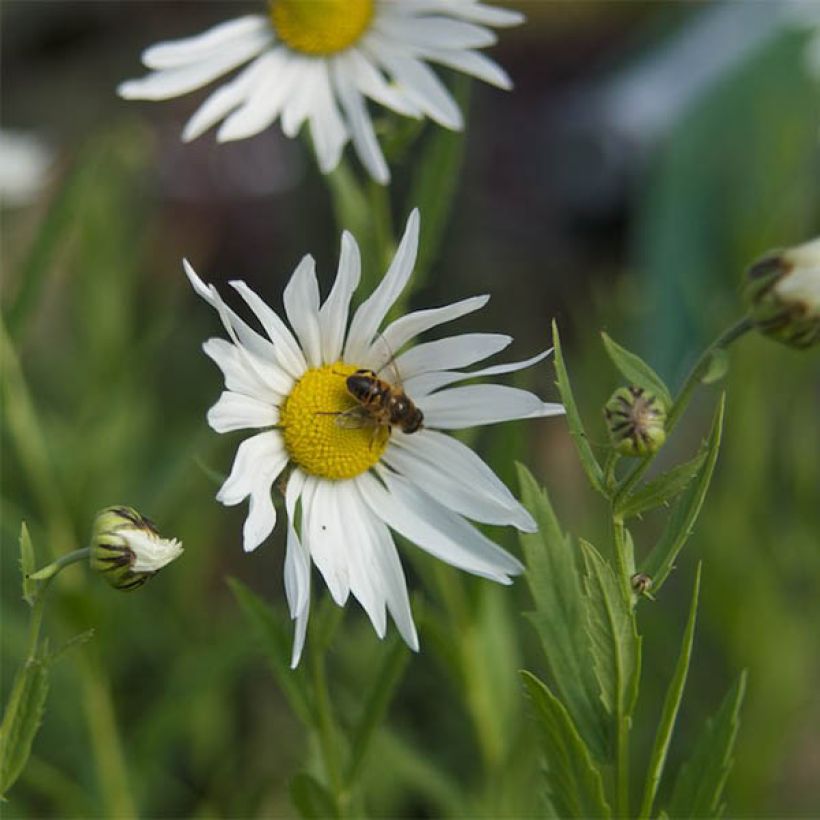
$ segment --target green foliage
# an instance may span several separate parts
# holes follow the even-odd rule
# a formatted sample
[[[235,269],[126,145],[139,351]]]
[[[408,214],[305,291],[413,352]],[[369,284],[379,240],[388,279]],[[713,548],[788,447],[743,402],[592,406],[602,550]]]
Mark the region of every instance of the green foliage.
[[[744,698],[746,685],[746,672],[744,671],[725,697],[716,715],[705,723],[691,756],[681,769],[675,784],[671,800],[666,809],[667,814],[673,818],[702,818],[719,817],[723,811],[722,798],[724,786],[733,762],[733,752],[739,726],[739,712]]]
[[[552,810],[547,815],[559,818],[609,818],[612,813],[604,795],[601,773],[595,764],[588,749],[564,706],[545,684],[529,672],[522,672],[522,677],[532,703],[540,733],[542,750],[546,760],[545,780],[548,800]]]
[[[601,336],[606,350],[611,360],[630,384],[640,387],[659,398],[666,407],[671,406],[672,400],[670,392],[666,385],[656,372],[638,356],[618,344],[606,334],[602,332]]]
[[[290,792],[291,798],[298,811],[300,816],[306,820],[323,820],[323,818],[339,818],[339,813],[334,798],[323,785],[310,775],[306,773],[300,773],[293,778],[290,784]]]
[[[22,586],[23,598],[29,606],[33,605],[37,583],[29,577],[35,572],[35,558],[34,551],[28,529],[24,521],[21,525],[21,529],[19,541],[20,547],[20,568],[22,579]]]

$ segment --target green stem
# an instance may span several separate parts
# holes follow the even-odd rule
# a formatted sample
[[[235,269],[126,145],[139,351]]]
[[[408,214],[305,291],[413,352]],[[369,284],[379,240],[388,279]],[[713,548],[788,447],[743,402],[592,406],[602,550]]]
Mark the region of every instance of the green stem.
[[[615,551],[615,555],[622,594],[627,606],[631,608],[632,604],[632,591],[631,584],[632,568],[634,564],[634,557],[627,554],[627,547],[623,521],[618,518],[613,518],[613,532]]]
[[[618,816],[622,818],[630,818],[629,806],[629,718],[625,715],[619,715],[617,729],[616,775],[617,783],[617,798]]]
[[[667,414],[666,428],[667,434],[673,430],[689,401],[693,392],[707,371],[713,355],[718,351],[724,349],[751,329],[754,325],[747,315],[732,325],[708,346],[690,371]],[[652,462],[656,454],[652,453],[644,458],[634,466],[624,479],[613,498],[613,507],[617,507],[618,503],[636,486]]]

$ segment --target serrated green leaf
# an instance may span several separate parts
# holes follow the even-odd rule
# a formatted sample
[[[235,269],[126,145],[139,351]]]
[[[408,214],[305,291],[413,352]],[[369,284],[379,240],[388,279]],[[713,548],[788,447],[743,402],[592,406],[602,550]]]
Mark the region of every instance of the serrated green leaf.
[[[698,605],[701,576],[701,563],[697,567],[689,613],[681,644],[681,648],[672,678],[668,687],[650,759],[639,818],[649,818],[660,781],[663,775],[669,747],[676,722],[690,666]]]
[[[20,548],[20,566],[22,578],[22,591],[24,600],[31,606],[34,602],[38,583],[30,578],[35,569],[35,558],[34,551],[29,532],[26,523],[22,522],[19,540]]]
[[[574,442],[583,468],[593,488],[607,498],[607,492],[601,467],[593,453],[584,429],[577,407],[564,361],[557,323],[553,321],[552,328],[554,351],[554,361],[557,378],[557,385],[565,411],[568,427]]]
[[[33,742],[41,723],[48,690],[48,671],[47,664],[37,659],[31,659],[17,673],[0,728],[0,797],[4,797],[24,769],[30,755]]]
[[[601,702],[587,643],[584,601],[576,552],[572,542],[561,530],[548,496],[524,466],[518,465],[523,504],[533,516],[538,526],[537,533],[521,533],[520,538],[527,568],[526,576],[536,607],[530,618],[538,633],[556,686],[574,722],[596,759],[607,760],[611,753],[611,741],[608,735],[608,720]]]
[[[540,731],[541,748],[545,757],[547,794],[549,802],[560,818],[607,818],[611,816],[611,810],[605,798],[601,773],[595,764],[589,751],[566,709],[545,684],[529,672],[521,671],[522,678],[532,702]]]
[[[633,608],[626,601],[619,582],[611,566],[606,562],[592,545],[582,539],[580,543],[585,567],[584,585],[586,596],[587,631],[595,675],[599,685],[601,698],[608,712],[619,719],[631,714],[637,697],[640,666],[640,639],[637,632]]]
[[[263,651],[268,659],[275,678],[293,710],[306,726],[313,726],[313,714],[308,698],[308,688],[302,668],[290,670],[290,637],[272,610],[254,593],[238,579],[229,578],[227,582],[249,623],[255,631],[261,643]]]
[[[702,450],[703,464],[688,488],[675,504],[673,511],[661,536],[644,563],[640,571],[652,577],[653,590],[657,591],[665,581],[671,571],[677,556],[691,533],[705,499],[717,460],[721,439],[725,405],[725,394],[723,394],[716,409],[710,434]]]
[[[306,820],[325,820],[325,818],[338,818],[340,815],[334,799],[328,790],[312,776],[306,773],[300,773],[293,778],[290,783],[290,792],[291,798],[300,816]]]
[[[672,396],[666,385],[654,370],[638,356],[618,344],[606,334],[602,332],[601,336],[608,355],[618,369],[630,384],[636,385],[653,394],[663,401],[667,408],[672,405]]]
[[[699,818],[718,817],[722,810],[722,793],[733,763],[733,751],[739,725],[739,714],[745,692],[747,674],[744,670],[725,697],[716,715],[705,723],[690,759],[681,768],[674,787],[671,800],[666,810],[671,818]]]
[[[624,519],[635,516],[665,504],[683,492],[701,468],[706,457],[706,453],[702,451],[693,459],[672,469],[658,477],[648,482],[636,491],[620,500],[616,506],[614,512],[615,516]]]
[[[712,352],[705,372],[701,379],[702,384],[711,384],[721,380],[727,374],[729,367],[730,359],[728,350],[723,347],[718,347]]]

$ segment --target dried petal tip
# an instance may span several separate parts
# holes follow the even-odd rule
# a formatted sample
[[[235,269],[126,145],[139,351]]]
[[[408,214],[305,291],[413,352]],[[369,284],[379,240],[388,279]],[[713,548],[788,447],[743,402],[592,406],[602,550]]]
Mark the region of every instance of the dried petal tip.
[[[179,556],[183,550],[181,543],[176,539],[164,539],[160,537],[154,524],[131,507],[115,506],[100,511],[96,516],[92,533],[90,563],[92,570],[97,571],[114,589],[129,590],[138,588],[161,569]]]
[[[760,332],[782,343],[797,348],[807,348],[820,341],[820,237],[804,244],[781,251],[772,252],[756,262],[749,269],[744,294],[750,317]]]
[[[613,447],[622,455],[640,457],[656,452],[664,443],[666,436],[665,427],[666,409],[662,401],[653,394],[637,386],[617,388],[605,406],[604,413]]]

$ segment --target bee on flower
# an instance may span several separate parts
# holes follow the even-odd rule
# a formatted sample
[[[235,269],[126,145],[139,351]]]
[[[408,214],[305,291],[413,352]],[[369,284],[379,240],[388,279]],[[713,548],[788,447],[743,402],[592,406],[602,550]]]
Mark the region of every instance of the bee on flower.
[[[564,413],[562,405],[546,403],[528,391],[495,384],[458,384],[481,377],[514,372],[545,359],[549,350],[524,361],[465,370],[504,349],[513,339],[502,334],[468,333],[407,347],[418,335],[482,308],[488,296],[471,297],[447,306],[410,313],[381,326],[412,274],[418,246],[419,214],[413,210],[393,260],[382,281],[349,318],[350,304],[360,280],[360,252],[351,234],[343,233],[337,277],[327,298],[321,303],[313,257],[301,260],[283,293],[288,324],[242,281],[231,282],[264,331],[261,335],[227,306],[214,287],[204,284],[186,260],[185,270],[195,291],[219,313],[229,339],[209,339],[203,349],[224,373],[226,389],[207,415],[214,431],[260,430],[239,444],[231,472],[216,497],[226,506],[250,500],[243,533],[245,551],[254,550],[271,535],[277,517],[271,494],[273,483],[283,474],[287,531],[284,583],[291,615],[297,624],[291,663],[299,663],[308,619],[312,563],[317,566],[336,604],[343,605],[351,593],[362,605],[380,638],[384,636],[388,611],[408,646],[419,649],[404,577],[391,529],[431,554],[462,570],[505,584],[524,567],[466,520],[536,531],[535,521],[493,472],[471,449],[445,432],[478,425]],[[388,381],[385,365],[389,362],[399,382]]]
[[[328,173],[336,167],[349,140],[372,178],[385,185],[391,177],[374,129],[367,100],[410,118],[428,117],[447,129],[462,130],[464,117],[454,99],[428,63],[441,64],[506,90],[512,85],[505,71],[479,51],[497,41],[490,27],[514,26],[522,21],[520,13],[469,0],[268,0],[267,14],[248,15],[218,25],[197,36],[157,44],[142,52],[142,62],[153,72],[140,79],[123,82],[117,92],[126,99],[161,100],[176,97],[200,88],[247,63],[239,74],[210,94],[184,127],[183,141],[193,140],[220,122],[218,141],[240,140],[257,134],[279,120],[286,136],[295,138],[306,121],[308,125],[321,172]]]

